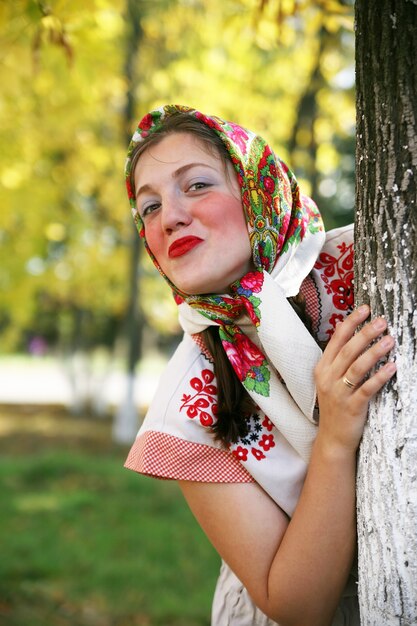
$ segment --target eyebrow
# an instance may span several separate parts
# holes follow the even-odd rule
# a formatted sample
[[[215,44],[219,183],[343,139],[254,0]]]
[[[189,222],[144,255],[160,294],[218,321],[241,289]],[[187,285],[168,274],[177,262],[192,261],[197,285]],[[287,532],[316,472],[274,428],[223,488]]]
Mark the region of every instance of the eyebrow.
[[[214,167],[211,166],[206,163],[196,162],[191,162],[193,163],[186,164],[180,167],[172,173],[172,178],[175,179],[179,178],[182,174],[195,167],[199,166],[203,166],[216,171]],[[151,184],[145,184],[138,188],[136,195],[136,199],[143,193],[153,191],[153,188]]]

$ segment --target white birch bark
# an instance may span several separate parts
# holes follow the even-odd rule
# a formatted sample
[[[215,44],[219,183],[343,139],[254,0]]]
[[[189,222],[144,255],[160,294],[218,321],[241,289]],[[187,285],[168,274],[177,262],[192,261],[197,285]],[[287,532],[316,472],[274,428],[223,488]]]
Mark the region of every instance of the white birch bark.
[[[373,316],[383,314],[387,317],[390,332],[396,337],[395,357],[398,369],[396,377],[371,405],[359,456],[357,500],[358,508],[359,597],[362,623],[367,626],[405,626],[417,624],[417,365],[416,361],[417,297],[417,45],[417,4],[411,0],[356,0],[357,67],[357,109],[358,115],[357,148],[356,292],[358,302],[370,302]]]

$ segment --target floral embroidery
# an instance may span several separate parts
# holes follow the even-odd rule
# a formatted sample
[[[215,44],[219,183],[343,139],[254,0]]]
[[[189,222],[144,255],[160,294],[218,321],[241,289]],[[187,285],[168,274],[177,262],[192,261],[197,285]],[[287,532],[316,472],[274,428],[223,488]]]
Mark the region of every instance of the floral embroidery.
[[[335,313],[330,316],[329,320],[329,324],[330,324],[332,328],[327,330],[326,333],[330,336],[332,335],[338,323],[342,322],[345,318],[342,314],[337,314]]]
[[[248,460],[249,453],[257,460],[260,461],[268,457],[266,455],[275,445],[275,436],[270,431],[274,428],[272,423],[266,415],[262,421],[259,415],[256,413],[251,415],[248,421],[248,432],[246,436],[239,439],[237,443],[230,446],[232,453],[238,460],[243,462]]]
[[[338,257],[325,253],[320,254],[318,260],[315,265],[315,269],[323,270],[320,275],[323,281],[327,293],[331,295],[333,303],[336,309],[345,313],[343,314],[333,314],[329,320],[332,328],[325,332],[331,337],[338,322],[343,320],[345,315],[352,311],[354,306],[353,265],[353,243],[348,245],[344,242],[337,246],[339,253]]]
[[[275,444],[273,435],[271,434],[267,435],[265,433],[259,443],[259,446],[263,448],[264,451],[268,451],[270,448],[275,447]]]
[[[231,453],[240,461],[247,461],[248,454],[248,450],[242,447],[243,446],[239,446]]]
[[[181,401],[180,411],[185,408],[188,417],[192,419],[198,416],[201,424],[206,427],[213,425],[217,409],[217,387],[212,384],[214,377],[214,373],[208,369],[203,369],[201,373],[201,378],[197,377],[193,377],[188,384],[197,392],[193,395],[189,394],[183,394]],[[211,409],[210,413],[207,409]]]

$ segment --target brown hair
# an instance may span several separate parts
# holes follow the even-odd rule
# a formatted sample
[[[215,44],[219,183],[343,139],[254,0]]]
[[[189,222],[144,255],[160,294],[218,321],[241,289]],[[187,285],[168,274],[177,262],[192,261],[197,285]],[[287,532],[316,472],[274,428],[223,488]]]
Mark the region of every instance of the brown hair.
[[[256,405],[239,380],[222,346],[217,326],[210,326],[200,333],[200,335],[213,359],[217,388],[217,420],[212,429],[216,438],[227,446],[237,441],[248,434],[248,419],[256,409]],[[175,133],[189,133],[201,140],[209,151],[216,154],[224,163],[225,167],[231,162],[229,152],[220,137],[209,127],[194,117],[185,113],[177,112],[166,118],[162,124],[139,143],[132,153],[131,185],[134,191],[134,170],[140,155],[150,147],[160,142],[165,136]],[[288,300],[311,333],[311,321],[305,310],[305,298],[300,294]]]

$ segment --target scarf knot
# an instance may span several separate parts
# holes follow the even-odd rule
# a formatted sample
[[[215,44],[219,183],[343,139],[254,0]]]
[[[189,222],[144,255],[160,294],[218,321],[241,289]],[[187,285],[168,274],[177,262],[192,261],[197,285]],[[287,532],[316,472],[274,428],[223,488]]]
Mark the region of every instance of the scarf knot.
[[[260,269],[249,272],[231,285],[231,293],[227,295],[209,295],[191,296],[186,299],[187,303],[205,317],[222,326],[229,323],[232,323],[240,317],[243,313],[247,312],[251,321],[255,326],[259,325],[261,315],[259,308],[261,303],[260,298],[256,295],[261,292],[264,282],[264,270]]]
[[[235,299],[240,302],[241,310],[245,309],[255,327],[259,326],[261,315],[260,309],[261,299],[255,294],[259,294],[262,290],[264,282],[264,272],[261,268],[248,273],[241,279],[234,282],[231,286],[232,293],[235,293]]]

